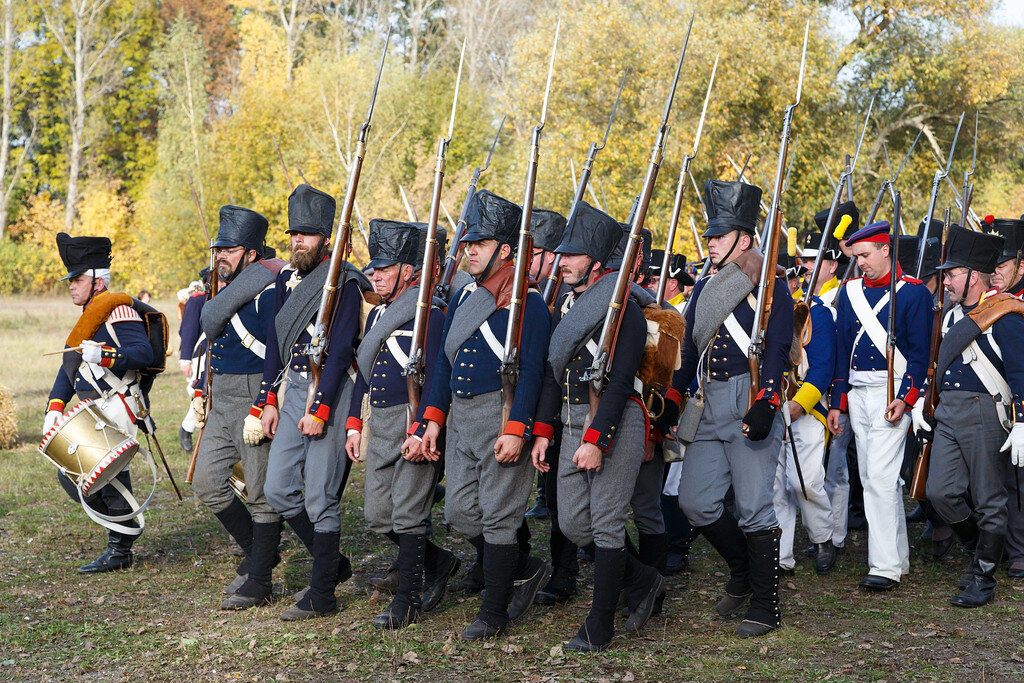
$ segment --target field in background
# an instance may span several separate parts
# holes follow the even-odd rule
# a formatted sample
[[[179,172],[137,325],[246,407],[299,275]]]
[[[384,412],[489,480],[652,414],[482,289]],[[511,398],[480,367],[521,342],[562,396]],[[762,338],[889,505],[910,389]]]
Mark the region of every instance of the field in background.
[[[864,595],[855,587],[864,569],[866,534],[855,531],[834,575],[819,578],[801,555],[796,576],[783,580],[782,605],[786,628],[765,639],[742,642],[731,635],[737,623],[712,617],[726,567],[702,540],[695,544],[692,572],[670,578],[665,615],[653,618],[641,635],[619,637],[609,652],[585,657],[566,653],[560,647],[584,618],[590,592],[590,568],[586,566],[579,598],[564,609],[535,608],[508,635],[484,644],[463,644],[454,638],[478,607],[479,599],[448,595],[437,611],[407,630],[394,634],[375,631],[369,623],[385,602],[363,586],[364,576],[383,572],[394,551],[365,529],[362,520],[362,470],[355,469],[343,501],[343,543],[358,575],[338,590],[343,611],[328,618],[293,625],[277,619],[289,601],[239,614],[218,611],[221,587],[232,578],[235,561],[225,532],[195,499],[177,502],[164,476],[137,546],[137,565],[131,571],[93,577],[79,576],[73,569],[100,553],[106,537],[56,485],[53,466],[36,452],[46,396],[59,363],[56,357],[40,357],[42,352],[60,349],[78,311],[66,299],[0,298],[0,383],[15,391],[20,417],[20,444],[0,456],[0,675],[8,679],[156,679],[237,678],[256,680],[423,678],[433,680],[508,679],[538,681],[555,677],[616,680],[765,679],[924,679],[1019,680],[1024,674],[1024,647],[1020,638],[1024,609],[1024,584],[1009,585],[1002,570],[996,603],[982,610],[961,611],[946,603],[962,568],[960,563],[932,564],[926,541],[912,551],[913,574],[892,594]],[[162,444],[181,485],[187,463],[175,434],[187,402],[173,357],[168,373],[158,380],[152,396]],[[291,592],[304,586],[310,562],[307,552],[290,539],[274,578]],[[446,530],[438,508],[434,519],[436,536],[469,562],[468,545]],[[547,522],[531,522],[536,545],[546,557]],[[176,328],[171,301],[159,303]],[[914,525],[909,532],[915,540],[922,527]],[[146,485],[136,467],[138,489]]]

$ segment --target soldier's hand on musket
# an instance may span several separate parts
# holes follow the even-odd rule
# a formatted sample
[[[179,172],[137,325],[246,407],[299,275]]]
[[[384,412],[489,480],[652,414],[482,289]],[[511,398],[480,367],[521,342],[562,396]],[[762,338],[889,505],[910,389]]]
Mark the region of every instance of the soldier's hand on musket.
[[[645,444],[644,452],[642,462],[645,463],[652,461],[654,457],[655,451],[655,443],[652,439],[648,439]]]
[[[307,414],[299,421],[298,426],[299,430],[304,436],[315,437],[323,436],[325,423],[314,415]]]
[[[441,455],[437,445],[441,427],[438,423],[431,421],[427,421],[427,425],[424,432],[420,451],[426,459],[433,461],[437,461]]]
[[[499,463],[507,464],[517,462],[524,446],[524,438],[513,435],[505,434],[500,436],[496,441],[493,448],[495,457]]]
[[[279,412],[276,406],[268,404],[262,409],[261,422],[265,436],[269,439],[273,439],[276,433],[279,419]]]
[[[195,396],[191,402],[191,408],[195,422],[195,425],[200,428],[204,427],[206,419],[206,409],[205,398],[202,396]]]
[[[907,405],[902,399],[895,399],[892,403],[887,406],[884,415],[886,420],[895,426],[899,424],[905,412]]]
[[[531,450],[531,455],[534,467],[541,472],[546,472],[550,471],[550,464],[546,462],[546,453],[551,441],[544,437],[535,437],[534,445]]]
[[[346,440],[345,449],[348,456],[351,461],[357,463],[362,462],[360,451],[361,433],[357,430],[351,430]]]
[[[581,444],[574,453],[573,460],[578,469],[585,470],[600,471],[603,465],[603,452],[595,445],[587,442]]]
[[[799,403],[794,400],[788,401],[788,408],[790,416],[790,423],[796,422],[796,421],[805,414],[803,407]]]
[[[929,418],[924,415],[924,401],[920,401],[910,410],[915,433],[920,440],[930,442],[934,436],[933,432],[936,422],[934,417]]]
[[[761,441],[768,437],[771,431],[777,410],[774,404],[766,399],[757,399],[743,418],[742,431],[750,441]]]
[[[840,435],[844,429],[840,423],[841,413],[840,409],[830,409],[827,416],[827,425],[830,432],[833,436]]]

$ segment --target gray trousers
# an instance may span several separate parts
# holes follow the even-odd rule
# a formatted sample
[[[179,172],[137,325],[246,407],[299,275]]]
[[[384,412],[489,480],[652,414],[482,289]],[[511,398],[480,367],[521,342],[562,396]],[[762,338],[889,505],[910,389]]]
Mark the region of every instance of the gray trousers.
[[[445,515],[447,522],[468,539],[483,534],[485,542],[497,545],[508,545],[516,542],[516,533],[522,523],[535,474],[527,443],[515,463],[501,464],[495,458],[493,448],[499,435],[502,401],[500,390],[467,398],[453,397],[448,421],[445,467],[446,484]]]
[[[717,521],[723,515],[725,498],[731,486],[735,496],[735,513],[740,530],[749,533],[775,528],[778,524],[773,505],[774,483],[784,429],[783,417],[777,414],[768,437],[760,441],[751,441],[742,434],[742,419],[747,410],[749,375],[743,374],[724,381],[709,381],[705,383],[705,408],[694,440],[686,449],[679,491],[680,508],[695,527],[707,526]]]
[[[1020,566],[1024,566],[1024,468],[1017,468],[1007,459],[1006,487],[1007,493],[1007,533],[1005,549],[1010,561]],[[1018,500],[1021,501],[1022,510],[1018,510]]]
[[[243,422],[259,392],[262,376],[258,374],[246,375],[225,375],[214,377],[213,405],[202,433],[192,486],[198,498],[214,513],[223,512],[232,502],[236,494],[229,483],[235,463],[241,461],[246,485],[246,503],[256,523],[273,523],[281,518],[267,501],[264,491],[271,442],[265,441],[255,447],[246,445],[243,438]]]
[[[340,508],[339,501],[349,462],[344,447],[346,438],[344,424],[348,412],[342,407],[349,405],[353,384],[347,375],[343,381],[322,436],[315,438],[304,436],[298,429],[298,422],[305,413],[305,402],[309,380],[294,372],[288,371],[288,384],[280,411],[279,424],[270,449],[265,494],[272,507],[285,518],[293,517],[305,509],[317,532],[325,533],[340,531]]]
[[[824,487],[830,501],[834,526],[832,540],[835,547],[844,547],[847,534],[850,492],[850,484],[847,452],[854,437],[848,414],[844,412],[840,416],[839,423],[842,430],[839,434],[832,437],[826,469]]]
[[[666,529],[661,507],[661,492],[664,481],[665,462],[659,448],[656,447],[654,456],[649,462],[641,462],[630,504],[633,514],[633,520],[639,533],[647,535],[665,534]],[[641,455],[644,449],[641,444]]]
[[[563,426],[558,465],[558,520],[562,533],[581,548],[591,543],[604,550],[617,550],[625,547],[625,529],[628,518],[628,508],[640,470],[646,435],[646,422],[641,407],[634,401],[628,399],[611,448],[604,454],[601,471],[579,470],[572,457],[582,441],[583,426],[589,407],[587,403],[563,405],[561,418]]]
[[[992,397],[987,394],[959,391],[942,392],[934,415],[937,421],[931,454],[926,490],[929,501],[944,520],[951,523],[967,519],[972,512],[963,496],[969,491],[975,512],[979,515],[978,525],[981,530],[996,534],[1005,534],[1007,523],[1007,499],[1006,478],[1008,453],[999,450],[1006,438],[1006,433],[1001,426]]]
[[[372,407],[368,421],[368,439],[366,447],[364,515],[372,532],[383,534],[393,531],[398,534],[425,533],[427,519],[430,513],[438,471],[438,464],[430,461],[411,462],[402,458],[401,451],[405,439],[406,404],[387,407]]]

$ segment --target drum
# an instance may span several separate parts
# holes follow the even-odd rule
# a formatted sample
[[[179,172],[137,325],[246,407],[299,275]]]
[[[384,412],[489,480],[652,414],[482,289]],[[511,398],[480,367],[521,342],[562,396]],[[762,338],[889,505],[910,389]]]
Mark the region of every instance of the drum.
[[[60,419],[45,435],[38,448],[39,452],[51,461],[74,482],[83,496],[94,494],[112,481],[129,463],[139,450],[140,445],[137,440],[112,425],[110,420],[90,398],[79,403]]]
[[[244,502],[246,502],[246,489],[244,477],[244,471],[240,460],[233,465],[232,474],[229,478],[229,484],[240,499]]]

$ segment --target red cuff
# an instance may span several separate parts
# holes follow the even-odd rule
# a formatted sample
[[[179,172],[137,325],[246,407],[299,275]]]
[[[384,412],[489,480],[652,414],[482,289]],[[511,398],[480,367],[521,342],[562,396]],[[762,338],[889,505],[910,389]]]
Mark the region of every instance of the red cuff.
[[[412,436],[416,435],[420,428],[420,422],[414,422],[407,431],[407,435]]]
[[[326,423],[329,418],[330,412],[330,407],[322,403],[317,406],[316,411],[310,411],[309,415],[310,414]]]
[[[360,418],[351,416],[346,420],[346,430],[352,430],[361,431],[363,422]]]
[[[551,441],[554,437],[554,428],[550,425],[540,422],[535,422],[533,432],[535,436],[545,438]]]
[[[596,430],[592,428],[588,428],[583,438],[583,441],[594,445],[599,447],[603,452],[607,450],[599,445],[598,441],[601,437],[601,433]]]
[[[908,406],[912,407],[915,405],[919,397],[919,392],[916,387],[912,387],[902,399]]]
[[[265,405],[270,405],[276,408],[278,405],[277,396],[275,392],[267,392],[267,399]]]
[[[777,409],[780,404],[780,398],[778,393],[772,389],[761,389],[757,395],[755,400],[766,400]]]
[[[443,427],[446,417],[446,413],[432,406],[428,406],[423,413],[423,418],[426,422],[428,420],[434,422]]]
[[[840,395],[839,409],[843,412],[848,412],[848,394],[844,393]]]
[[[682,404],[683,400],[682,394],[673,388],[669,388],[664,394],[664,398],[673,402],[678,406]]]
[[[263,409],[257,406],[251,406],[249,414],[257,418],[262,418]]]
[[[649,431],[648,436],[648,441],[656,443],[661,443],[663,440],[663,436],[659,428],[652,427]]]
[[[198,398],[203,396],[203,391],[200,389],[195,389],[193,393],[193,398]]]
[[[526,426],[524,423],[516,421],[507,421],[503,435],[513,435],[522,438],[525,434]]]
[[[112,347],[104,345],[101,349],[102,356],[100,362],[100,366],[108,368],[113,366],[116,356],[116,350]]]
[[[58,411],[62,412],[66,404],[63,400],[57,399],[51,399],[48,404],[47,411]]]

